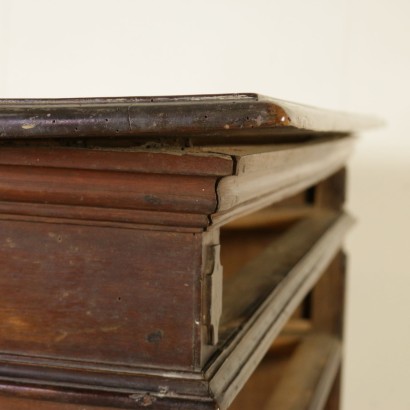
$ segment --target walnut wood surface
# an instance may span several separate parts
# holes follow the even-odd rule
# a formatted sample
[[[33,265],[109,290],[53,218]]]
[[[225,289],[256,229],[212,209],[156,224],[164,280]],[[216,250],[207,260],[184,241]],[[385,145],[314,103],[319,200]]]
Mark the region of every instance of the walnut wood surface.
[[[167,397],[166,389],[162,386],[162,393],[158,396],[152,395],[146,392],[119,392],[114,393],[106,391],[95,391],[91,389],[78,389],[58,388],[46,385],[42,386],[34,385],[29,383],[21,384],[3,382],[0,386],[0,408],[7,410],[103,410],[136,409],[146,408],[158,410],[168,410],[174,408],[185,410],[192,410],[193,402],[181,400],[177,398]],[[196,409],[201,410],[216,410],[215,406],[210,399],[199,399],[194,404]]]
[[[43,100],[0,100],[0,407],[23,410],[32,407],[47,410],[136,408],[167,409],[226,409],[242,387],[296,307],[318,280],[339,248],[351,220],[341,212],[343,178],[339,177],[320,183],[345,165],[355,139],[349,133],[376,124],[373,120],[289,103],[253,94],[228,94],[224,95]],[[227,280],[223,299],[219,228],[229,222],[297,193],[304,211],[286,215],[289,222],[310,214],[313,207],[332,208],[339,217],[317,220],[292,229],[234,278]],[[333,331],[334,319],[342,311],[336,306],[329,317],[316,315],[313,326]],[[319,296],[340,282],[325,279],[319,283],[312,310],[317,310]],[[308,188],[319,183],[318,189]]]
[[[143,224],[178,228],[205,228],[210,224],[219,225],[287,197],[317,182],[343,166],[352,149],[354,138],[345,137],[324,140],[319,143],[279,144],[257,146],[192,148],[183,152],[150,152],[139,149],[122,151],[42,147],[2,147],[4,154],[0,158],[0,211],[4,214],[17,215],[70,220],[78,220],[111,223]]]
[[[200,234],[147,231],[141,230],[13,221],[0,221],[1,236],[0,251],[2,262],[0,280],[1,297],[0,314],[0,352],[9,354],[77,361],[134,366],[142,365],[192,369],[199,365],[191,348],[199,342],[195,322],[199,320],[194,308],[199,302],[202,239]]]
[[[74,99],[0,100],[0,139],[31,138],[61,138],[130,137],[158,136],[165,137],[186,136],[193,137],[246,135],[247,136],[269,136],[286,133],[292,135],[309,132],[323,132],[342,133],[351,132],[379,124],[376,120],[361,116],[339,113],[273,99],[256,94],[224,94],[218,95],[159,97],[100,98]]]
[[[118,150],[114,148],[102,150],[82,149],[67,147],[47,147],[43,146],[29,147],[12,147],[2,146],[1,151],[1,157],[0,164],[5,165],[30,166],[36,168],[41,167],[49,169],[51,173],[55,168],[64,169],[128,172],[138,174],[159,174],[201,176],[224,176],[232,174],[233,168],[232,160],[229,156],[217,155],[209,155],[200,152],[189,154],[183,151],[171,150],[167,152],[145,150],[141,148]]]
[[[185,154],[180,152],[163,153],[138,150],[129,151],[101,150],[43,147],[1,147],[0,164],[0,212],[15,219],[18,215],[28,217],[62,219],[66,222],[70,220],[79,220],[83,223],[106,224],[137,224],[179,228],[203,228],[209,224],[208,214],[214,212],[217,206],[216,189],[218,178],[225,175],[231,175],[233,171],[233,161],[231,157],[218,155],[206,155],[202,153]]]

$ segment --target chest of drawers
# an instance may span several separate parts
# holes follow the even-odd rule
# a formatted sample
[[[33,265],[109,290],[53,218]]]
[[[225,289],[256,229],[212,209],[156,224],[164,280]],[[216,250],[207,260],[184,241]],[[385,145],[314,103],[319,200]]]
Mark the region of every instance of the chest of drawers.
[[[352,219],[343,211],[345,192],[345,164],[356,139],[351,134],[373,124],[370,119],[320,110],[251,94],[230,95],[57,100],[4,100],[0,102],[0,403],[1,409],[88,410],[149,408],[153,409],[300,408],[337,408],[341,353],[345,259],[341,246]]]

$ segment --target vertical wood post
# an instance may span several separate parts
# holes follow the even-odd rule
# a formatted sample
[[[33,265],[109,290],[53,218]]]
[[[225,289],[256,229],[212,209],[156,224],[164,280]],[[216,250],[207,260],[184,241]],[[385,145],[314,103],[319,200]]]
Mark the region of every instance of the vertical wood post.
[[[341,249],[335,257],[313,290],[311,297],[311,316],[312,324],[315,330],[330,333],[337,336],[342,340],[343,337],[344,304],[345,294],[346,272],[346,256]],[[317,185],[314,194],[314,202],[317,207],[327,208],[337,210],[342,210],[346,196],[346,169],[343,168],[332,176]],[[339,370],[325,407],[326,410],[338,410],[340,407],[340,390],[342,366]]]

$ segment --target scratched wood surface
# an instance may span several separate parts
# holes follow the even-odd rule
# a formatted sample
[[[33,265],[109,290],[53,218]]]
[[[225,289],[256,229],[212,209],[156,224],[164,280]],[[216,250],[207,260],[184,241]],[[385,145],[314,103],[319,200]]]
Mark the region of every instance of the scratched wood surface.
[[[2,261],[0,280],[1,297],[0,312],[0,351],[4,353],[118,364],[156,366],[191,369],[197,365],[193,351],[196,336],[195,323],[198,319],[194,306],[199,303],[198,296],[200,282],[202,238],[201,234],[147,231],[142,230],[13,221],[1,221],[0,257]]]
[[[250,93],[233,94],[186,96],[110,98],[58,99],[0,99],[0,111],[2,116],[0,138],[4,139],[53,137],[60,138],[77,138],[116,137],[131,136],[135,137],[152,136],[171,137],[180,136],[196,137],[219,136],[272,136],[272,134],[305,134],[312,131],[319,132],[346,133],[378,125],[378,121],[372,118],[320,109]]]
[[[340,189],[332,181],[328,184],[336,189],[310,189],[344,166],[354,143],[351,133],[377,124],[377,120],[294,104],[254,94],[243,93],[218,95],[40,100],[0,100],[0,408],[15,410],[92,410],[148,407],[152,409],[227,409],[289,317],[322,274],[339,247],[351,220],[340,212]],[[314,204],[335,209],[340,217],[316,230],[306,227],[300,249],[283,251],[279,242],[273,245],[267,234],[245,257],[257,256],[255,273],[244,268],[237,279],[228,279],[224,303],[219,252],[228,236],[219,237],[219,229],[226,224],[300,192],[304,208],[281,214],[290,224],[309,215]],[[230,228],[230,235],[248,224],[264,225],[261,218],[249,218]],[[316,316],[315,327],[331,329],[329,317]],[[337,282],[323,280],[318,295]],[[283,247],[291,248],[293,240],[284,240]],[[221,314],[226,332],[218,329]],[[246,239],[233,251],[239,254]],[[231,264],[232,272],[242,263]],[[247,287],[248,276],[255,280]]]
[[[162,397],[158,397],[139,391],[129,392],[115,393],[107,391],[95,391],[88,389],[58,388],[50,386],[41,386],[30,384],[20,384],[5,382],[0,385],[0,407],[5,410],[100,410],[137,409],[146,408],[160,410],[167,410],[173,408],[184,410],[192,409],[193,405],[197,410],[216,410],[211,400],[205,400],[196,402],[179,400],[174,398]]]

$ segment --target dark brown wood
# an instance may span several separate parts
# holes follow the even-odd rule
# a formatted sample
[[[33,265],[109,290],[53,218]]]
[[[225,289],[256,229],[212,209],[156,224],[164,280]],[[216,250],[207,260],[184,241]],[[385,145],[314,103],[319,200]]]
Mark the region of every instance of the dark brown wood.
[[[342,305],[340,289],[343,281],[339,248],[351,221],[342,211],[345,181],[342,169],[355,142],[350,133],[375,124],[374,120],[316,109],[252,94],[228,94],[222,95],[44,100],[0,100],[0,408],[58,410],[134,409],[148,406],[152,410],[175,409],[226,410],[290,317],[307,319],[310,310],[313,328],[340,334]],[[299,306],[337,253],[339,255],[318,283],[308,303]],[[321,313],[329,295],[338,303]],[[269,206],[254,217],[248,214]],[[328,401],[337,402],[337,392]]]
[[[345,292],[345,270],[346,259],[343,252],[339,252],[326,270],[321,278],[318,282],[313,291],[312,298],[312,322],[314,327],[319,331],[325,331],[338,336],[341,338],[343,333],[344,304]]]
[[[2,147],[0,158],[0,212],[4,214],[29,217],[39,217],[72,220],[92,221],[96,224],[126,224],[151,225],[179,228],[203,228],[210,224],[208,214],[216,210],[217,200],[215,191],[218,178],[232,173],[233,167],[232,157],[216,155],[206,156],[202,153],[190,153],[192,154],[151,152],[140,150],[116,151],[64,148],[49,148],[41,147]]]
[[[135,175],[128,173],[106,172],[102,173],[95,171],[83,170],[54,169],[51,173],[49,169],[22,166],[16,167],[0,166],[0,192],[3,201],[29,202],[59,205],[100,207],[166,211],[209,214],[216,208],[215,189],[215,178],[209,177],[201,177],[162,175],[161,176],[146,174]]]
[[[141,230],[10,221],[1,221],[0,253],[2,262],[0,285],[2,292],[0,311],[0,352],[11,354],[74,360],[135,366],[169,366],[173,368],[192,369],[200,365],[194,358],[192,347],[198,345],[194,322],[199,320],[193,308],[199,301],[202,243],[201,234],[146,231]]]
[[[272,137],[273,133],[304,134],[310,131],[321,132],[343,133],[355,131],[377,125],[379,121],[366,117],[321,110],[316,108],[273,99],[256,94],[223,94],[217,95],[158,97],[142,97],[75,99],[0,100],[0,110],[2,117],[0,135],[1,139],[32,138],[83,138],[132,136],[137,137],[151,136],[168,137],[183,136],[194,137],[243,135]]]
[[[145,392],[134,391],[118,393],[95,391],[88,389],[61,389],[50,386],[39,386],[27,384],[22,385],[7,383],[0,384],[0,405],[2,409],[13,410],[101,410],[130,409],[136,409],[147,408],[158,410],[167,410],[171,408],[177,408],[183,410],[190,410],[194,404],[196,409],[203,410],[216,410],[214,403],[209,399],[191,401],[187,400],[183,401],[167,396],[167,390],[163,386],[160,393],[156,395]]]
[[[89,206],[77,206],[41,204],[8,201],[0,202],[0,220],[22,220],[36,222],[99,226],[112,227],[122,227],[126,228],[194,232],[202,232],[204,227],[208,226],[210,222],[208,216],[204,214],[184,213],[142,210],[119,209],[106,207],[102,208]]]
[[[67,147],[46,147],[42,146],[32,147],[9,147],[5,146],[1,148],[0,165],[14,165],[35,167],[73,169],[126,172],[148,174],[162,174],[200,176],[224,176],[232,174],[233,164],[230,156],[216,155],[210,156],[200,152],[195,153],[192,149],[188,152],[175,149],[164,152],[140,148],[118,149],[113,148],[104,150],[82,149]]]
[[[317,206],[331,209],[340,210],[345,202],[346,198],[347,172],[345,168],[342,168],[328,178],[318,184],[314,189],[314,202]]]
[[[344,306],[346,278],[346,257],[342,250],[340,251],[329,266],[313,290],[310,301],[311,305],[311,319],[313,327],[317,330],[336,335],[341,341],[343,337],[344,317]],[[346,185],[347,173],[345,168],[343,168],[329,178],[323,181],[315,188],[314,197],[314,201],[317,207],[339,210],[343,208],[343,205],[346,199]],[[340,376],[342,369],[339,369],[339,375],[335,380],[326,405],[326,409],[331,410],[336,410],[340,408],[340,402],[341,378]]]

